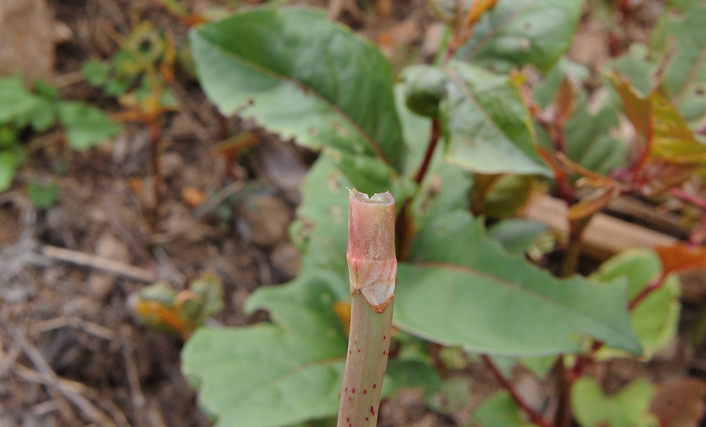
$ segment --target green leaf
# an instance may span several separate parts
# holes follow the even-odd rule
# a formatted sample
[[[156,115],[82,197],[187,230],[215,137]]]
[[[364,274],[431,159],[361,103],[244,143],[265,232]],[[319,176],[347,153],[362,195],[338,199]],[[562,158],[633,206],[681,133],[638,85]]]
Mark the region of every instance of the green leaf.
[[[478,24],[473,29],[473,34],[467,43],[456,51],[454,56],[497,72],[506,73],[515,68],[519,69],[528,64],[532,64],[541,71],[548,71],[570,46],[583,6],[583,0],[499,0],[493,9],[485,13]]]
[[[607,63],[604,67],[605,72],[615,71],[622,76],[627,79],[640,94],[642,96],[646,96],[651,90],[653,75],[657,69],[657,65],[649,57],[649,52],[646,45],[638,43],[633,43],[629,48],[627,52],[619,57],[615,60]]]
[[[413,176],[421,165],[424,158],[427,146],[429,142],[431,127],[431,119],[414,114],[407,106],[405,102],[405,84],[399,83],[394,87],[396,108],[401,123],[403,138],[406,148],[404,158],[404,171],[407,176]]]
[[[31,124],[35,131],[42,132],[47,130],[52,126],[53,126],[56,120],[56,111],[52,102],[43,99],[36,104],[36,105],[27,115],[29,116]]]
[[[666,53],[669,49],[671,41],[675,41],[675,52],[664,71],[664,85],[668,96],[677,107],[680,113],[693,129],[703,118],[706,111],[706,39],[703,26],[706,21],[706,5],[702,2],[693,2],[682,9],[673,7],[669,9],[667,13],[662,14],[652,35],[651,46],[656,58]]]
[[[500,221],[488,229],[488,237],[497,240],[503,247],[507,251],[512,254],[522,254],[543,234],[548,230],[548,225],[530,219],[515,218],[517,219],[508,219]]]
[[[592,378],[584,377],[578,379],[573,386],[571,396],[572,409],[577,420],[582,427],[619,426],[634,426],[655,427],[659,425],[658,418],[649,411],[650,404],[656,392],[655,387],[645,379],[639,379],[631,383],[616,394],[609,396],[605,395],[596,381]]]
[[[427,397],[442,388],[442,381],[439,372],[431,365],[418,360],[409,360],[391,359],[388,363],[382,395],[384,397],[388,397],[392,396],[403,389],[408,389],[417,388],[422,390]]]
[[[609,286],[594,284],[580,277],[560,281],[522,258],[508,255],[494,242],[483,235],[480,223],[472,220],[466,212],[453,212],[438,217],[435,223],[421,231],[413,247],[411,264],[399,264],[398,269],[398,284],[396,292],[395,323],[402,330],[444,345],[460,345],[470,351],[499,355],[534,356],[578,352],[584,349],[581,338],[588,335],[618,348],[637,353],[641,351],[639,342],[631,330],[627,311],[626,283],[616,283]]]
[[[613,131],[619,127],[619,120],[616,110],[610,105],[604,105],[595,113],[590,113],[587,108],[585,94],[582,93],[579,99],[576,111],[565,126],[565,135],[571,135],[566,139],[567,155],[571,160],[588,169],[601,174],[607,174],[612,170],[625,164],[628,151],[628,143],[613,136]]]
[[[19,75],[14,77],[0,78],[0,124],[7,123],[13,121],[17,118],[26,114],[34,108],[40,100],[26,89],[21,77]]]
[[[649,359],[676,335],[680,312],[680,283],[677,275],[669,275],[662,287],[653,292],[632,310],[630,314],[631,325],[642,345],[644,358]],[[662,267],[659,257],[652,251],[644,249],[635,249],[617,255],[602,264],[599,270],[589,278],[599,282],[611,282],[624,277],[628,282],[628,295],[631,300],[638,294],[657,276],[661,273]],[[616,353],[608,351],[604,356]]]
[[[445,136],[447,140],[446,161],[470,171],[489,174],[496,173],[539,174],[551,176],[551,172],[537,154],[535,146],[535,137],[529,113],[523,102],[518,88],[512,85],[508,77],[492,74],[482,69],[453,61],[446,69],[452,82],[447,88],[447,96],[441,105],[442,116],[446,125]]]
[[[18,141],[19,136],[19,132],[15,126],[9,125],[0,125],[0,150],[13,149],[16,145]]]
[[[286,138],[295,138],[298,143],[314,149],[325,147],[339,151],[341,158],[341,167],[348,172],[355,171],[355,166],[376,162],[394,168],[399,167],[403,148],[401,131],[393,97],[393,78],[390,65],[376,47],[352,33],[349,29],[328,20],[322,12],[304,8],[256,10],[233,16],[216,23],[197,27],[189,34],[200,81],[207,95],[226,116],[236,113],[243,117],[255,119],[266,128]],[[362,173],[353,173],[354,182]]]
[[[195,294],[198,298],[190,301],[196,302],[189,307],[185,306],[184,310],[193,324],[201,324],[208,318],[219,312],[223,306],[223,286],[219,277],[212,273],[206,273],[192,281],[189,286],[189,290]]]
[[[489,398],[473,412],[474,420],[482,426],[487,427],[503,426],[504,427],[529,427],[535,425],[525,422],[523,419],[522,412],[507,392],[503,391],[495,394]]]
[[[47,208],[53,205],[58,199],[60,195],[59,188],[56,184],[45,185],[40,183],[30,183],[28,190],[28,197],[36,207],[43,208]]]
[[[107,114],[96,108],[82,102],[74,101],[60,101],[57,105],[59,120],[63,126],[67,127],[67,138],[70,147],[77,150],[83,150],[92,147],[101,143],[118,133],[121,128],[118,124],[114,123]]]
[[[590,76],[590,71],[584,65],[571,61],[563,56],[552,69],[538,85],[534,89],[532,95],[534,100],[543,108],[547,107],[555,98],[555,94],[559,88],[565,76],[569,77],[572,80],[582,82]]]
[[[23,156],[16,152],[7,150],[5,151],[0,151],[0,192],[6,191],[10,186],[13,180],[17,170],[23,161]]]
[[[225,330],[199,329],[187,343],[182,354],[184,375],[201,389],[199,401],[203,408],[218,419],[217,426],[270,426],[290,424],[308,419],[323,417],[335,414],[338,407],[345,360],[346,342],[341,336],[323,337],[313,340],[308,334],[271,324],[261,324],[255,326]]]

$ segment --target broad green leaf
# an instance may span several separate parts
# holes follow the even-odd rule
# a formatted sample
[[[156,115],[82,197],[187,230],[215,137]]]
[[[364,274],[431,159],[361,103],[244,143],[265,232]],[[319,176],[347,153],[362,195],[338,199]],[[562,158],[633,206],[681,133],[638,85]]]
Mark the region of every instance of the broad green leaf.
[[[346,171],[373,163],[394,168],[399,167],[403,148],[402,135],[393,97],[393,78],[390,65],[377,48],[342,26],[327,20],[323,12],[304,8],[255,10],[227,18],[219,22],[198,27],[192,30],[190,37],[199,78],[207,95],[226,116],[237,113],[242,117],[256,119],[262,126],[286,138],[294,138],[298,143],[314,149],[326,147],[337,150],[342,157],[341,166]],[[364,174],[356,172],[353,180]]]
[[[689,5],[682,5],[683,9],[676,7],[668,9],[667,13],[662,14],[651,39],[651,45],[656,57],[660,57],[670,50],[670,43],[675,42],[675,51],[664,71],[664,84],[668,97],[676,106],[680,113],[693,129],[700,123],[706,113],[706,37],[704,37],[704,22],[706,22],[706,4],[702,2],[693,2]]]
[[[189,381],[200,389],[200,406],[217,417],[219,426],[245,425],[254,427],[292,424],[303,420],[328,416],[336,413],[339,403],[347,343],[342,324],[333,313],[332,306],[335,296],[327,282],[310,280],[301,276],[297,283],[265,289],[248,301],[248,307],[268,309],[276,322],[240,328],[198,330],[187,343],[183,351],[183,370]]]
[[[441,113],[445,124],[446,150],[446,161],[470,171],[489,174],[498,173],[535,174],[552,175],[549,170],[537,154],[535,146],[535,136],[529,113],[523,102],[519,90],[510,82],[508,77],[490,73],[480,68],[457,62],[452,62],[444,69],[450,77],[451,82],[447,87],[447,95],[441,106]]]
[[[302,332],[271,324],[260,324],[255,326],[222,330],[204,328],[197,331],[184,348],[182,356],[184,373],[191,382],[200,388],[199,403],[206,411],[217,418],[217,426],[273,426],[290,424],[313,418],[319,418],[335,414],[338,408],[345,361],[346,341],[342,335],[313,337]]]
[[[20,76],[0,78],[0,124],[7,123],[13,121],[17,118],[23,116],[34,108],[40,99],[27,90]]]
[[[548,231],[548,225],[536,221],[527,219],[517,218],[515,219],[508,219],[500,221],[488,229],[488,237],[497,240],[503,247],[507,251],[512,254],[522,254],[543,234]]]
[[[433,222],[438,215],[455,210],[467,210],[469,206],[468,195],[472,187],[472,181],[470,173],[459,168],[447,165],[439,161],[433,164],[413,202],[413,214],[418,225],[423,228],[428,222]]]
[[[495,243],[484,236],[480,224],[464,212],[453,212],[438,217],[435,223],[420,232],[413,248],[411,264],[406,263],[398,265],[398,283],[396,292],[395,323],[402,330],[444,345],[460,345],[470,351],[497,355],[536,356],[583,351],[582,337],[590,336],[635,354],[641,351],[639,342],[630,328],[627,310],[626,284],[618,282],[609,286],[596,284],[579,277],[563,280],[557,279],[517,256],[510,256]]]
[[[498,426],[509,427],[530,427],[535,425],[524,421],[522,413],[520,409],[507,392],[502,391],[495,394],[488,399],[474,411],[473,416],[474,420],[481,426],[486,427],[494,427]]]
[[[182,354],[182,370],[192,385],[200,389],[199,403],[206,411],[217,418],[216,426],[266,426],[289,425],[306,420],[334,416],[338,410],[347,344],[347,338],[320,317],[316,325],[329,331],[326,335],[314,335],[309,331],[270,324],[259,324],[251,327],[221,329],[201,328],[187,343]],[[404,388],[421,388],[431,393],[440,387],[441,379],[433,367],[417,361],[390,360],[383,388],[383,396],[387,397]],[[300,313],[313,320],[317,319],[318,310],[299,306]],[[327,294],[324,286],[320,290]]]
[[[13,180],[17,170],[23,161],[23,156],[16,152],[8,150],[0,151],[0,192],[8,190]]]
[[[102,111],[85,103],[76,101],[62,101],[56,104],[60,123],[67,128],[67,138],[70,147],[77,150],[83,150],[99,144],[105,141],[119,132],[121,127],[110,119],[108,115]]]
[[[569,47],[580,16],[583,4],[583,0],[499,0],[493,9],[485,13],[478,24],[474,27],[472,36],[467,43],[456,51],[455,57],[484,67],[493,71],[505,73],[514,68],[521,68],[525,65],[531,64],[541,71],[548,71]]]
[[[625,426],[657,427],[660,421],[649,411],[650,404],[656,392],[654,385],[643,379],[639,379],[629,384],[618,393],[610,396],[606,396],[599,385],[593,378],[584,377],[577,380],[572,387],[571,399],[572,409],[577,420],[582,427]]]
[[[610,171],[625,164],[628,151],[628,145],[625,141],[618,139],[614,136],[614,130],[619,127],[619,121],[617,113],[614,107],[608,104],[603,106],[595,113],[590,113],[586,105],[585,97],[581,95],[576,111],[565,126],[567,156],[573,161],[586,168],[595,172],[607,175]]]
[[[632,310],[630,314],[631,325],[642,345],[644,358],[649,359],[676,335],[680,312],[680,283],[678,277],[673,274],[668,276],[661,288],[653,292]],[[662,267],[659,257],[652,251],[644,249],[636,249],[619,254],[602,264],[599,270],[589,278],[599,282],[611,282],[624,277],[628,282],[628,295],[630,299],[634,298],[653,280],[661,273]]]

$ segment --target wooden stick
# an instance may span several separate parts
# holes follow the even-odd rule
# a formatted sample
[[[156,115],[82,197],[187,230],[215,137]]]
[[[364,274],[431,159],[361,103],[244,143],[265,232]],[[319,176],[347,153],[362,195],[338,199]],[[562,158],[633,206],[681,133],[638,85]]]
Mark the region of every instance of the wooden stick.
[[[583,240],[584,253],[592,257],[605,260],[615,254],[631,248],[654,248],[655,246],[672,245],[678,242],[677,238],[642,227],[598,212],[593,218],[584,233]],[[568,233],[567,208],[563,201],[549,196],[542,196],[535,199],[524,211],[524,216],[546,224],[553,229],[563,233]]]

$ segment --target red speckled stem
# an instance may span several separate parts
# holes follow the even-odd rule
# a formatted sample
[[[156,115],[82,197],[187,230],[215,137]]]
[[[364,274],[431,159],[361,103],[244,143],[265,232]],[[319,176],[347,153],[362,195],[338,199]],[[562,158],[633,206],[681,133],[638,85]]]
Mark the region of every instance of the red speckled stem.
[[[394,199],[389,193],[377,194],[371,197],[351,189],[347,261],[348,259],[351,296],[351,320],[348,349],[338,420],[338,427],[376,426],[383,381],[386,369],[391,335],[394,289],[397,265],[394,244],[395,214]]]

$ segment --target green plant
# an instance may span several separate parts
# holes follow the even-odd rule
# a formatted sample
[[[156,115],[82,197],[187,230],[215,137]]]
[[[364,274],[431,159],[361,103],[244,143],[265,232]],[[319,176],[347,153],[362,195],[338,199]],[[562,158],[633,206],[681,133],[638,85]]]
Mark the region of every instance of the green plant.
[[[340,396],[346,350],[346,324],[336,315],[336,303],[348,300],[346,249],[346,187],[369,193],[390,190],[396,201],[398,281],[395,297],[396,354],[389,361],[382,397],[414,385],[432,393],[440,389],[443,381],[434,363],[436,345],[477,354],[504,389],[475,410],[474,419],[483,425],[569,425],[573,411],[577,421],[588,424],[652,418],[644,413],[653,395],[642,382],[630,387],[618,401],[638,402],[594,412],[590,409],[605,402],[586,386],[586,367],[605,358],[636,357],[649,358],[674,335],[679,314],[679,280],[674,273],[706,264],[705,251],[681,246],[623,253],[603,264],[591,278],[576,275],[582,236],[593,215],[621,194],[680,198],[698,206],[701,198],[680,187],[702,169],[705,147],[699,142],[700,124],[682,119],[677,94],[662,87],[674,62],[693,47],[684,43],[678,55],[658,54],[650,58],[659,68],[629,66],[653,73],[654,88],[640,94],[614,63],[606,72],[606,83],[614,95],[597,110],[588,108],[588,95],[578,84],[586,70],[561,57],[570,44],[584,3],[579,0],[503,0],[475,2],[451,18],[445,44],[435,64],[408,66],[397,84],[389,64],[375,47],[317,11],[304,8],[254,10],[191,30],[191,42],[199,78],[206,93],[225,116],[237,113],[298,144],[322,151],[302,187],[303,199],[291,235],[304,254],[300,275],[288,285],[258,289],[247,301],[245,311],[268,310],[271,321],[239,328],[197,330],[183,350],[183,372],[200,391],[200,404],[223,425],[282,425],[335,416]],[[542,185],[549,185],[568,204],[570,229],[559,279],[521,256],[544,228],[528,221],[507,220]],[[508,361],[528,366],[543,379],[550,371],[559,396],[554,413],[543,413],[522,400],[501,368]],[[634,141],[611,135],[623,112],[637,130]],[[544,76],[533,86],[516,70],[531,65]],[[687,77],[698,80],[687,85],[702,85],[703,57]],[[695,2],[688,6],[701,15],[705,7]],[[589,188],[588,195],[579,197],[578,187]],[[702,241],[697,226],[692,242]],[[498,220],[487,234],[485,225]],[[685,28],[669,28],[678,35]]]
[[[165,282],[157,282],[140,290],[134,303],[134,310],[139,319],[150,327],[178,335],[183,339],[187,339],[204,321],[221,310],[223,303],[223,286],[219,277],[212,273],[206,273],[194,279],[189,284],[188,289],[178,292]]]
[[[45,132],[57,124],[65,128],[67,141],[70,148],[77,150],[85,150],[102,142],[115,135],[121,129],[111,118],[100,110],[82,102],[58,99],[58,90],[50,85],[40,81],[35,84],[34,92],[28,91],[20,76],[0,78],[0,192],[7,190],[10,186],[19,167],[25,162],[27,155],[26,150],[21,143],[21,134],[28,129],[38,132]]]
[[[144,124],[149,129],[150,151],[150,165],[152,180],[152,197],[155,203],[150,207],[148,222],[153,226],[157,218],[156,210],[160,204],[162,180],[159,157],[161,134],[160,117],[169,112],[177,110],[181,106],[170,86],[174,80],[175,66],[177,59],[177,47],[169,34],[155,30],[150,21],[141,21],[121,43],[121,48],[108,61],[90,60],[83,63],[82,70],[88,82],[94,86],[100,88],[108,95],[116,97],[124,110],[114,116],[120,121]]]

